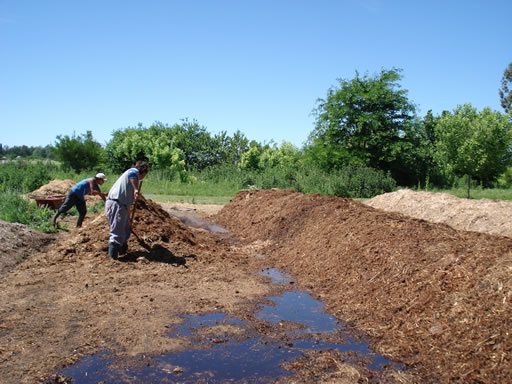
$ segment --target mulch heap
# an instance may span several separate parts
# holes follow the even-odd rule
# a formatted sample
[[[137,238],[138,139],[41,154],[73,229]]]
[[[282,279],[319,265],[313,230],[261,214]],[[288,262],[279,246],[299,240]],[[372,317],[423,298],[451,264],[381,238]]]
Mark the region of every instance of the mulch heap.
[[[437,224],[395,213],[378,210],[353,200],[319,195],[308,195],[281,190],[242,191],[212,219],[229,229],[243,242],[250,243],[266,239],[268,244],[264,252],[269,262],[293,275],[300,287],[308,290],[327,304],[328,311],[368,334],[376,350],[394,360],[403,362],[421,382],[468,382],[499,383],[512,382],[512,305],[512,239],[480,233],[457,230],[447,225]]]

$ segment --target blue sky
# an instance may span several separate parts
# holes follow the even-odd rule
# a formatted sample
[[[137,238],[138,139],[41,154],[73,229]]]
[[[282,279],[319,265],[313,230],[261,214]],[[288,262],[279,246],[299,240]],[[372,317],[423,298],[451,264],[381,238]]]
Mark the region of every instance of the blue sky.
[[[57,135],[79,135],[90,130],[97,141],[104,144],[110,140],[112,131],[141,124],[148,126],[157,121],[172,125],[186,118],[195,120],[213,134],[225,131],[230,135],[239,130],[252,140],[280,143],[285,140],[301,147],[314,127],[312,112],[317,102],[339,78],[352,79],[356,72],[372,74],[394,67],[403,69],[401,86],[409,91],[409,100],[417,105],[421,117],[430,109],[436,114],[468,102],[480,110],[485,107],[501,112],[498,91],[504,70],[512,60],[512,42],[510,28],[511,0],[422,1],[418,0],[256,0],[156,0],[138,1],[0,0],[0,143],[11,146],[16,145],[42,146],[55,143]]]

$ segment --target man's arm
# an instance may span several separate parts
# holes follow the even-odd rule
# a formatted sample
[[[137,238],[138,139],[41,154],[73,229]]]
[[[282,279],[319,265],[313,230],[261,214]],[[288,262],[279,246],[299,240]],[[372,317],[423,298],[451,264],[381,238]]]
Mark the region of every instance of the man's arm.
[[[134,191],[134,200],[138,200],[137,199],[139,195],[139,183],[138,179],[134,178],[130,178],[129,180],[133,187]]]
[[[99,186],[96,183],[94,178],[91,178],[87,180],[90,187],[90,194],[93,195],[100,195],[103,200],[106,201],[106,197],[107,195],[99,190]]]

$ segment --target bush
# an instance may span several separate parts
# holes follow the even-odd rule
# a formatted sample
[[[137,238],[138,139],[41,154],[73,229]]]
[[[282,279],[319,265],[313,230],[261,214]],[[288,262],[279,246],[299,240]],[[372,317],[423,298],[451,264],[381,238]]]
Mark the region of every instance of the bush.
[[[369,198],[386,192],[390,192],[396,189],[396,182],[390,175],[378,170],[362,166],[347,165],[341,169],[328,172],[315,167],[302,169],[290,167],[276,167],[259,171],[245,171],[240,179],[241,183],[240,188],[243,189],[253,185],[262,189],[278,188],[283,189],[291,189],[296,191],[310,194],[317,193],[341,197],[358,198]]]
[[[12,223],[18,223],[27,225],[32,228],[46,233],[55,232],[57,231],[51,224],[51,218],[54,212],[48,208],[38,208],[35,202],[30,203],[26,200],[22,198],[15,192],[2,192],[0,195],[0,220]]]
[[[57,140],[54,151],[56,158],[60,160],[65,168],[70,168],[79,173],[83,170],[93,169],[98,166],[103,156],[103,150],[100,144],[96,142],[93,138],[91,131],[87,131],[86,133],[80,136],[73,135],[72,137],[66,136],[57,136]]]
[[[167,174],[163,171],[150,172],[144,180],[144,193],[169,195],[208,196],[234,196],[239,190],[250,189],[269,189],[273,188],[288,189],[308,194],[317,193],[342,197],[359,198],[369,198],[396,189],[396,183],[390,175],[374,169],[362,166],[347,166],[339,170],[328,172],[316,167],[299,167],[298,165],[282,166],[254,170],[246,169],[242,170],[235,165],[224,165],[204,169],[200,172],[191,170],[189,182],[184,183],[171,174]]]
[[[50,181],[50,168],[55,168],[51,163],[39,162],[12,161],[0,166],[0,192],[13,191],[21,193],[26,193],[35,190]]]
[[[333,173],[335,187],[329,194],[342,197],[365,198],[370,198],[380,194],[393,191],[396,187],[396,183],[389,173],[363,166],[355,166],[349,165]]]

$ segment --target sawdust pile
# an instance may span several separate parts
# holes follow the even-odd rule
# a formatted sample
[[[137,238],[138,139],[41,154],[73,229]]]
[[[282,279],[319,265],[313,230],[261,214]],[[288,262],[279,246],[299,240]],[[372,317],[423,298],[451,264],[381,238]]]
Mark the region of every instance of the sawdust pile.
[[[307,289],[326,303],[330,312],[367,333],[373,338],[376,349],[392,359],[405,362],[414,374],[423,378],[418,382],[512,382],[512,340],[510,333],[512,322],[512,239],[474,232],[460,231],[443,224],[436,224],[373,208],[352,200],[320,195],[305,195],[288,191],[242,191],[214,217],[215,221],[229,229],[242,241],[249,244],[266,240],[268,244],[263,251],[270,262],[292,274],[301,287]]]
[[[464,199],[445,193],[420,192],[405,189],[394,192],[383,194],[368,200],[365,204],[382,210],[402,213],[409,216],[437,223],[445,223],[457,229],[487,233],[504,236],[512,237],[512,227],[511,223],[512,213],[512,202],[484,199],[478,200]]]
[[[22,224],[5,222],[0,220],[0,244],[3,244],[0,248],[0,276],[15,267],[15,265],[35,253],[40,251],[53,240],[53,236],[34,230],[27,226]]]

